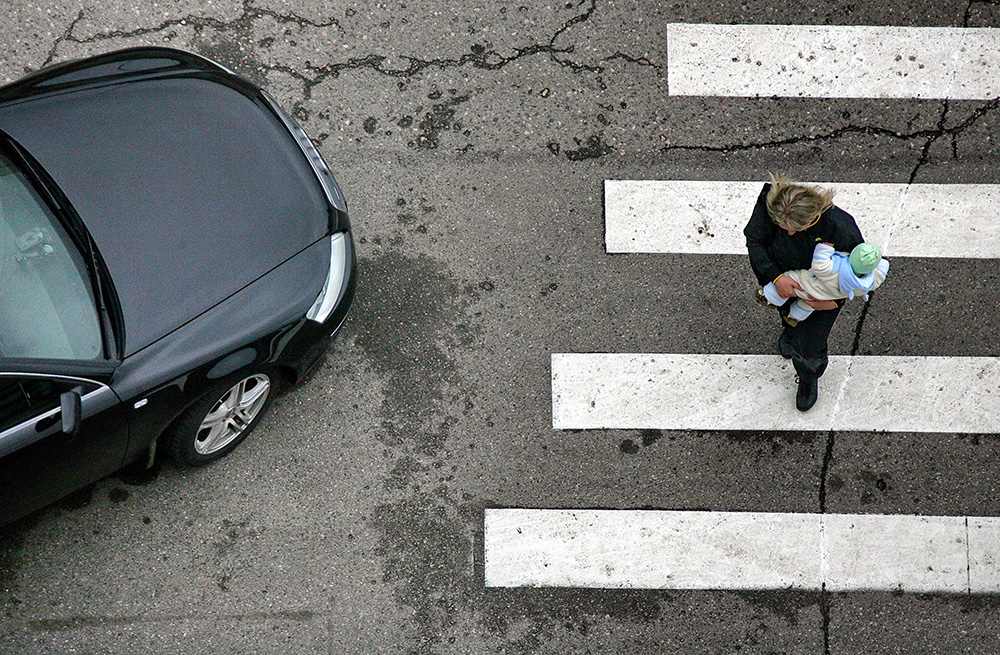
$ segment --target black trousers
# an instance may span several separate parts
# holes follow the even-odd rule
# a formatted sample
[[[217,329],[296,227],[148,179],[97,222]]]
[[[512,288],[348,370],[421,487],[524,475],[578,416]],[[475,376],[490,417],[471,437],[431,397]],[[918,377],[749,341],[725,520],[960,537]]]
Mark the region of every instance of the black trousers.
[[[812,381],[822,376],[828,366],[828,349],[827,344],[829,335],[842,307],[838,306],[829,310],[814,310],[809,317],[792,327],[782,322],[784,329],[779,339],[791,347],[793,354],[792,361],[797,374],[801,380]]]

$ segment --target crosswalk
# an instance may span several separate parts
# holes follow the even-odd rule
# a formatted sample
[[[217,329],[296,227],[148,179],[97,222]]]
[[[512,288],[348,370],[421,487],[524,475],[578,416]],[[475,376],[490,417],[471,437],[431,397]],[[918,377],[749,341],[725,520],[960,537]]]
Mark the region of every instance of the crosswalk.
[[[650,589],[781,589],[843,591],[853,590],[966,593],[995,593],[1000,587],[1000,518],[981,517],[626,510],[553,510],[487,509],[485,515],[485,577],[488,587],[568,587]]]
[[[816,405],[808,412],[800,412],[793,407],[796,388],[792,364],[777,355],[565,354],[552,354],[551,371],[553,429],[773,430],[968,433],[1000,433],[1000,419],[994,409],[1000,402],[1000,360],[988,357],[944,357],[832,356],[821,382],[823,390]]]
[[[901,98],[987,100],[1000,96],[1000,35],[996,29],[915,27],[673,24],[667,25],[667,70],[669,94],[687,96],[768,96],[834,98]]]
[[[1000,206],[1000,184],[869,184],[814,182],[817,186],[834,189],[836,205],[862,220],[866,240],[876,243],[889,255],[900,257],[1000,258],[1000,225],[995,208]],[[656,253],[746,255],[745,238],[742,231],[762,187],[762,182],[730,181],[654,181],[606,180],[605,185],[605,238],[607,253]]]
[[[660,589],[796,589],[820,591],[876,590],[927,593],[1000,593],[1000,518],[990,517],[624,510],[499,508],[484,510],[485,585],[493,587],[566,587]],[[805,414],[794,409],[793,367],[779,356],[647,353],[556,353],[551,355],[552,427],[556,430],[617,429],[854,431],[987,434],[1000,432],[1000,418],[992,411],[1000,397],[1000,361],[990,357],[832,356],[818,404]],[[900,98],[990,100],[1000,97],[1000,29],[671,24],[667,26],[667,73],[669,94],[683,96],[845,98]],[[655,253],[747,256],[742,230],[761,189],[761,181],[609,180],[605,182],[605,244],[607,253]],[[882,246],[887,257],[1000,259],[1000,223],[995,216],[1000,184],[848,184],[829,181],[816,184],[837,190],[837,204],[861,219],[864,237]]]

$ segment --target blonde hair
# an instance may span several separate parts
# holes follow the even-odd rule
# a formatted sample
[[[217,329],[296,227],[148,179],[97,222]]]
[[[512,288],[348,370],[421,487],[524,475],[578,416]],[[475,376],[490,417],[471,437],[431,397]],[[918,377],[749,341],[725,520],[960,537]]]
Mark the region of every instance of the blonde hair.
[[[766,198],[766,205],[772,221],[780,226],[795,230],[802,230],[814,223],[822,213],[833,206],[834,191],[794,183],[783,175],[770,174],[771,187]]]

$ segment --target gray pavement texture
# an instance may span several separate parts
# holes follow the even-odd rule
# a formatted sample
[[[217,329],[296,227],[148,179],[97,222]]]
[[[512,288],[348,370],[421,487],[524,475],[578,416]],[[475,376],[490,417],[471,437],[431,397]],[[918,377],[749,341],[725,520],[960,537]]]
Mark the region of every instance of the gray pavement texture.
[[[663,653],[841,654],[1000,653],[1000,598],[989,597],[840,594],[485,589],[481,572],[484,507],[576,507],[1000,515],[999,435],[552,431],[548,363],[552,352],[771,353],[777,333],[773,320],[749,300],[753,281],[744,257],[604,254],[602,190],[603,179],[764,180],[770,170],[803,179],[854,182],[998,183],[998,101],[739,99],[669,97],[666,81],[665,24],[672,22],[1000,27],[1000,5],[994,0],[768,2],[725,0],[710,3],[576,0],[553,2],[220,0],[35,2],[0,0],[0,82],[48,64],[138,44],[172,45],[208,55],[267,88],[302,121],[338,177],[349,199],[360,261],[359,295],[348,323],[312,376],[280,398],[252,438],[219,464],[195,471],[164,465],[144,479],[125,474],[106,479],[0,532],[0,653]],[[997,356],[1000,352],[996,261],[894,260],[893,282],[842,314],[831,341],[832,353]]]

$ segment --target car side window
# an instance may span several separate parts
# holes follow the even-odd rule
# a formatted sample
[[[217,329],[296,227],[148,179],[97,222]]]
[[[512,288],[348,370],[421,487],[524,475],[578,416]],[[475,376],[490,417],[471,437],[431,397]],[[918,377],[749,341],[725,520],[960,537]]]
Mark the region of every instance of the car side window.
[[[44,378],[30,377],[2,377],[0,383],[0,431],[10,428],[60,406],[60,395],[73,387],[69,382],[59,382]]]

